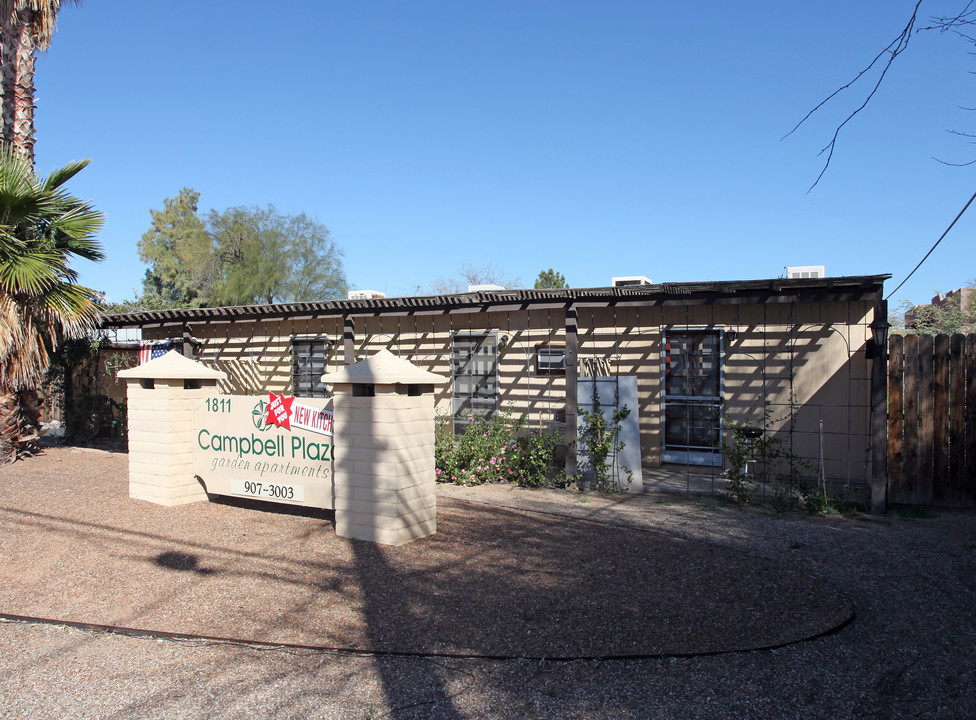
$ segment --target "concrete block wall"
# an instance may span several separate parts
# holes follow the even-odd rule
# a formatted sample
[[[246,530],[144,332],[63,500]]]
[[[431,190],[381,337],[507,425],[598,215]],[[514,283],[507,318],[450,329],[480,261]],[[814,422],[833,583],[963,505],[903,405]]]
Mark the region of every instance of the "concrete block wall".
[[[336,427],[341,429],[341,442],[336,444],[334,465],[336,525],[337,535],[349,538],[398,545],[436,533],[436,506],[434,446],[434,395],[409,396],[397,392],[395,385],[375,385],[375,397],[355,397],[338,387],[334,406]]]
[[[128,379],[127,384],[127,405],[129,448],[129,497],[169,506],[208,500],[207,493],[193,473],[193,410],[206,396],[215,394],[215,382],[201,381],[202,387],[185,387],[184,379]]]

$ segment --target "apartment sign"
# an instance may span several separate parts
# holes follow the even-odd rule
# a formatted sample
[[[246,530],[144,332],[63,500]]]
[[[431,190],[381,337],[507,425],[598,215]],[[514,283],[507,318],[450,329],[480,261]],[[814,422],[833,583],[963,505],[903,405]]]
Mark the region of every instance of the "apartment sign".
[[[333,464],[334,418],[331,408],[331,400],[298,398],[270,392],[263,396],[239,396],[215,395],[204,400],[194,413],[194,474],[203,481],[209,494],[236,496],[324,508],[333,508]]]

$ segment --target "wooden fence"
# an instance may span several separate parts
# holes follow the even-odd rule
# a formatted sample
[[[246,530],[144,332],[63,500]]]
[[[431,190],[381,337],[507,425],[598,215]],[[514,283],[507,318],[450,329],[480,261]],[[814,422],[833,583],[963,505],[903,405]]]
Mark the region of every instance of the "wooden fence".
[[[888,503],[960,508],[976,507],[976,335],[894,335],[889,341],[888,380]]]

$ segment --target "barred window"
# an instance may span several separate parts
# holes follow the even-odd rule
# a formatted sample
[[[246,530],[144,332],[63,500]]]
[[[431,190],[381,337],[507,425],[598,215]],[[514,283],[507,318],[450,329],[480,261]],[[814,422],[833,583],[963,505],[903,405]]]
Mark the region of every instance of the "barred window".
[[[493,334],[475,335],[458,335],[453,336],[453,410],[455,431],[459,432],[470,423],[469,417],[494,415],[498,404],[497,363],[497,340]]]
[[[328,353],[330,342],[327,337],[316,337],[314,338],[292,338],[291,342],[292,356],[292,378],[293,392],[296,396],[309,397],[327,397],[325,385],[320,382],[321,376],[327,372]]]

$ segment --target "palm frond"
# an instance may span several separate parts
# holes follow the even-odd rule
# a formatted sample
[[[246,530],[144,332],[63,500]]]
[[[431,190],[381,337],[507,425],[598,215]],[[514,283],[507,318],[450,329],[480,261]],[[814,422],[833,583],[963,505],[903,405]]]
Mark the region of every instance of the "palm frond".
[[[0,225],[0,257],[6,256],[24,251],[25,244],[23,240],[19,238],[13,233],[9,232],[10,228]]]
[[[49,46],[54,34],[58,12],[59,12],[64,0],[0,0],[0,21],[7,25],[23,22],[29,30],[31,38],[40,50],[46,50]],[[81,0],[67,0],[73,4],[79,4]],[[21,19],[20,14],[28,10],[25,17]]]
[[[0,291],[7,293],[16,299],[20,296],[32,297],[46,291],[65,276],[70,271],[65,262],[62,254],[56,251],[35,249],[9,258],[5,261],[0,260]]]
[[[62,186],[87,165],[88,161],[74,162],[54,171],[44,180],[39,179],[28,161],[7,146],[0,149],[0,392],[16,392],[37,388],[50,362],[50,352],[66,337],[79,337],[96,325],[98,315],[96,291],[76,284],[77,273],[69,263],[74,256],[99,261],[104,255],[96,236],[103,224],[103,215],[65,191]],[[0,0],[0,13],[4,12],[4,0]],[[44,0],[21,0],[30,3]]]
[[[104,254],[95,236],[104,226],[104,216],[88,203],[76,203],[63,207],[59,215],[48,226],[51,237],[58,248],[87,259],[97,261],[104,259]]]
[[[0,293],[0,366],[5,366],[7,357],[21,336],[22,331],[17,304],[8,296]]]
[[[43,184],[44,191],[52,191],[59,188],[79,172],[90,164],[91,158],[78,161],[73,161],[62,167],[51,172]]]
[[[99,311],[96,301],[99,296],[98,292],[89,288],[72,283],[59,283],[31,302],[36,316],[41,318],[52,327],[56,326],[67,335],[74,336],[92,329],[97,326]]]
[[[14,343],[3,359],[3,368],[0,374],[0,392],[12,392],[36,388],[39,384],[50,362],[50,356],[40,333],[38,323],[14,304],[16,316],[6,319],[14,333]]]

